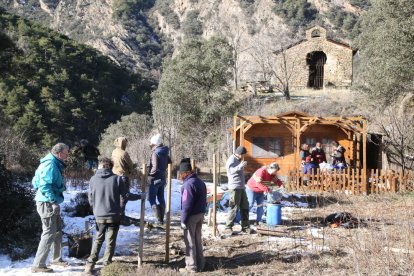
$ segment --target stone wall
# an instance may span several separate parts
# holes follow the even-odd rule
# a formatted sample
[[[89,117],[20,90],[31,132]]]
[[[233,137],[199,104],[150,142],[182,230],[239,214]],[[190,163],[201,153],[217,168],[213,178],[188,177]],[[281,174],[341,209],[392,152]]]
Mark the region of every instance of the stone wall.
[[[351,86],[352,82],[353,49],[349,46],[345,44],[331,40],[326,37],[326,31],[323,27],[316,26],[306,31],[306,39],[299,43],[286,49],[284,53],[279,52],[276,56],[276,67],[279,75],[283,76],[285,70],[290,76],[289,87],[295,89],[306,88],[308,84],[309,74],[309,66],[306,60],[308,54],[315,51],[320,51],[326,54],[326,62],[324,66],[324,76],[323,83],[324,87],[347,87]],[[312,33],[315,34],[314,30],[319,31],[319,37],[312,37]],[[285,54],[286,66],[283,65],[283,56]]]

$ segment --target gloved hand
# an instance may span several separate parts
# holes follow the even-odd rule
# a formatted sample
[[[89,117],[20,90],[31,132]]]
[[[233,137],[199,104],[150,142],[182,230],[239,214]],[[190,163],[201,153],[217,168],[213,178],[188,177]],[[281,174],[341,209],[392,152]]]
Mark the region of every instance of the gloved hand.
[[[181,223],[181,229],[186,230],[187,230],[187,227],[185,223]]]
[[[242,161],[239,166],[241,167],[239,168],[242,168],[246,166],[247,162],[248,161]]]
[[[60,213],[60,206],[58,204],[54,203],[52,203],[52,208],[54,216],[55,215],[59,215]]]

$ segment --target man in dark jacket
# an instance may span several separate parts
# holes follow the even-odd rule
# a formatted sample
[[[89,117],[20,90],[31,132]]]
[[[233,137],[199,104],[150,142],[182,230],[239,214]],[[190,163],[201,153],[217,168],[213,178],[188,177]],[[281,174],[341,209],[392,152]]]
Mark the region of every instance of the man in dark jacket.
[[[83,154],[84,159],[87,164],[87,168],[90,170],[96,168],[98,161],[98,157],[100,154],[99,150],[92,144],[87,140],[83,138],[80,142],[80,148],[79,148],[73,153],[78,154],[80,150]]]
[[[171,163],[169,156],[169,150],[167,146],[164,146],[160,134],[157,134],[152,137],[150,141],[150,145],[152,149],[152,153],[150,161],[148,178],[149,192],[148,196],[148,200],[151,206],[154,216],[157,220],[158,224],[162,225],[164,222],[165,207],[164,190],[166,183],[166,174],[168,163]]]
[[[88,196],[96,221],[96,228],[97,232],[90,256],[87,261],[85,272],[91,273],[98,258],[100,250],[104,241],[106,241],[106,247],[104,257],[104,265],[110,264],[115,251],[116,240],[120,224],[122,206],[124,206],[126,198],[126,188],[122,178],[112,172],[113,162],[108,158],[102,158],[99,162],[98,169],[95,174],[90,180],[89,185],[89,192]]]
[[[317,167],[319,167],[319,163],[320,164],[324,162],[327,162],[326,158],[326,154],[325,154],[324,150],[323,150],[320,142],[317,142],[314,149],[312,150],[311,155],[313,162],[316,166]]]
[[[185,268],[180,269],[180,272],[195,272],[203,270],[205,263],[202,244],[202,227],[204,215],[206,210],[207,192],[205,183],[201,180],[198,177],[192,170],[189,158],[186,158],[181,161],[179,169],[180,177],[183,181],[181,205],[182,212],[181,215],[181,226],[184,231],[184,239],[186,246],[186,256],[185,260],[186,264]]]

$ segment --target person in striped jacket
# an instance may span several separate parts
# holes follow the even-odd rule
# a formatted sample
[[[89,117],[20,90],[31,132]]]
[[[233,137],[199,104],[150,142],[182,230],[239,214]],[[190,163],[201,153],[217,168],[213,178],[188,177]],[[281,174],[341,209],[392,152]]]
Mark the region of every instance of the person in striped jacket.
[[[272,186],[277,186],[283,188],[284,186],[283,182],[277,177],[277,172],[281,169],[277,163],[271,163],[270,165],[262,167],[255,171],[253,175],[247,183],[247,187],[246,191],[249,203],[249,208],[251,209],[256,201],[257,207],[257,211],[256,226],[261,222],[263,214],[263,205],[265,193],[272,193]]]

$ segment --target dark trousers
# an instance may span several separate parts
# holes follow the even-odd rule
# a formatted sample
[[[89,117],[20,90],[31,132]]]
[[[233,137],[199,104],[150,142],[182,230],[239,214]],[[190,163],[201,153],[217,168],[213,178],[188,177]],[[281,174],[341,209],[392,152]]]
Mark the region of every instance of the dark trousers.
[[[149,189],[148,200],[151,206],[156,205],[157,205],[157,199],[160,206],[165,206],[164,190],[165,188],[165,181],[160,180],[156,180],[151,183],[150,182]]]
[[[112,262],[112,258],[114,254],[116,245],[116,240],[120,225],[119,223],[100,223],[96,222],[96,229],[97,231],[90,256],[88,259],[88,263],[96,263],[99,258],[99,253],[101,248],[104,241],[106,241],[106,246],[103,260],[104,266]]]

